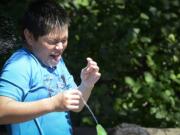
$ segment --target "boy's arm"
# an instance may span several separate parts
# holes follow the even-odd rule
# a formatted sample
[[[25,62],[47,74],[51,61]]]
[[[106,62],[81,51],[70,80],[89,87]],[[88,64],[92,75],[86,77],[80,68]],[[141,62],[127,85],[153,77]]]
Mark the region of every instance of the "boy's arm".
[[[87,62],[88,62],[87,66],[83,69],[82,68],[81,75],[81,83],[78,88],[82,93],[82,97],[85,101],[86,103],[88,100],[90,95],[93,88],[95,84],[99,79],[101,75],[99,72],[99,68],[96,62],[91,59],[92,58],[87,58]],[[82,100],[81,98],[80,107],[78,110],[74,110],[78,112],[82,110],[84,106],[84,104]]]
[[[8,97],[2,96],[0,96],[0,124],[5,124],[21,122],[33,119],[39,116],[49,112],[53,111],[53,107],[52,102],[49,101],[52,99],[48,98],[42,100],[31,102],[21,102],[15,101],[15,100]]]
[[[69,111],[69,110],[74,111],[80,108],[80,106],[79,108],[81,92],[78,90],[69,90],[58,94],[54,96],[36,101],[27,102],[23,102],[15,101],[15,100],[8,97],[2,96],[0,96],[0,125],[3,124],[8,124],[13,123],[22,122],[26,121],[31,120],[42,115],[50,112],[54,112]]]

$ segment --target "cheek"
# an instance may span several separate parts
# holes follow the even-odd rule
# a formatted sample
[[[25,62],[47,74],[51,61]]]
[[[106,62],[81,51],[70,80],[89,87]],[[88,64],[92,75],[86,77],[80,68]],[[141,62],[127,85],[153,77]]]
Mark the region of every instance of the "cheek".
[[[63,50],[65,50],[67,47],[67,42],[64,46]]]
[[[53,51],[54,49],[54,47],[52,46],[45,45],[43,46],[42,47],[42,51],[45,53],[49,53]]]
[[[42,46],[38,48],[35,49],[37,50],[35,50],[37,55],[40,57],[42,58],[40,59],[44,59],[48,57],[51,51],[52,50],[46,47],[42,47]]]

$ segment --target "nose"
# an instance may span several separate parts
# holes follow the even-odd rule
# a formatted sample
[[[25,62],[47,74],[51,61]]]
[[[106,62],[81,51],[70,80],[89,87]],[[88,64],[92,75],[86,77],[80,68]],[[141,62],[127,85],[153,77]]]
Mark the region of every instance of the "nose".
[[[63,49],[63,45],[62,42],[61,42],[57,43],[58,44],[54,47],[58,50],[62,50]]]

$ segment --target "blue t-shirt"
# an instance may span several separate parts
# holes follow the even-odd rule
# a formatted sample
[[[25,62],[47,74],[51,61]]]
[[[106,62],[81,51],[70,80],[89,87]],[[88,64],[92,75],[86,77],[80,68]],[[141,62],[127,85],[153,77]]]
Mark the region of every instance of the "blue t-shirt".
[[[59,92],[73,88],[76,88],[77,86],[75,83],[73,78],[68,71],[62,59],[61,59],[56,68],[51,68],[44,65],[30,52],[26,49],[23,48],[14,53],[7,61],[4,66],[0,78],[0,96],[6,96],[18,101],[22,102],[26,102],[35,101],[53,96]],[[69,112],[51,112],[53,113],[48,113],[37,118],[29,121],[13,124],[7,125],[11,135],[71,135],[72,133],[71,121],[70,119]]]

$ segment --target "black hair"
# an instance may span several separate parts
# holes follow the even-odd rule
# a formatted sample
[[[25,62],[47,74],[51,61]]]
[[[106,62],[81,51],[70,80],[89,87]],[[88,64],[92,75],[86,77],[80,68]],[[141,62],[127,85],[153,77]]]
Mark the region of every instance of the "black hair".
[[[28,7],[27,10],[22,18],[21,23],[20,21],[21,26],[21,30],[22,38],[25,39],[24,36],[23,31],[24,33],[24,29],[28,29],[33,35],[36,40],[38,39],[38,37],[48,34],[49,32],[55,28],[59,28],[60,29],[64,27],[65,26],[69,26],[70,20],[66,12],[56,1],[50,0],[38,0],[31,2]]]

